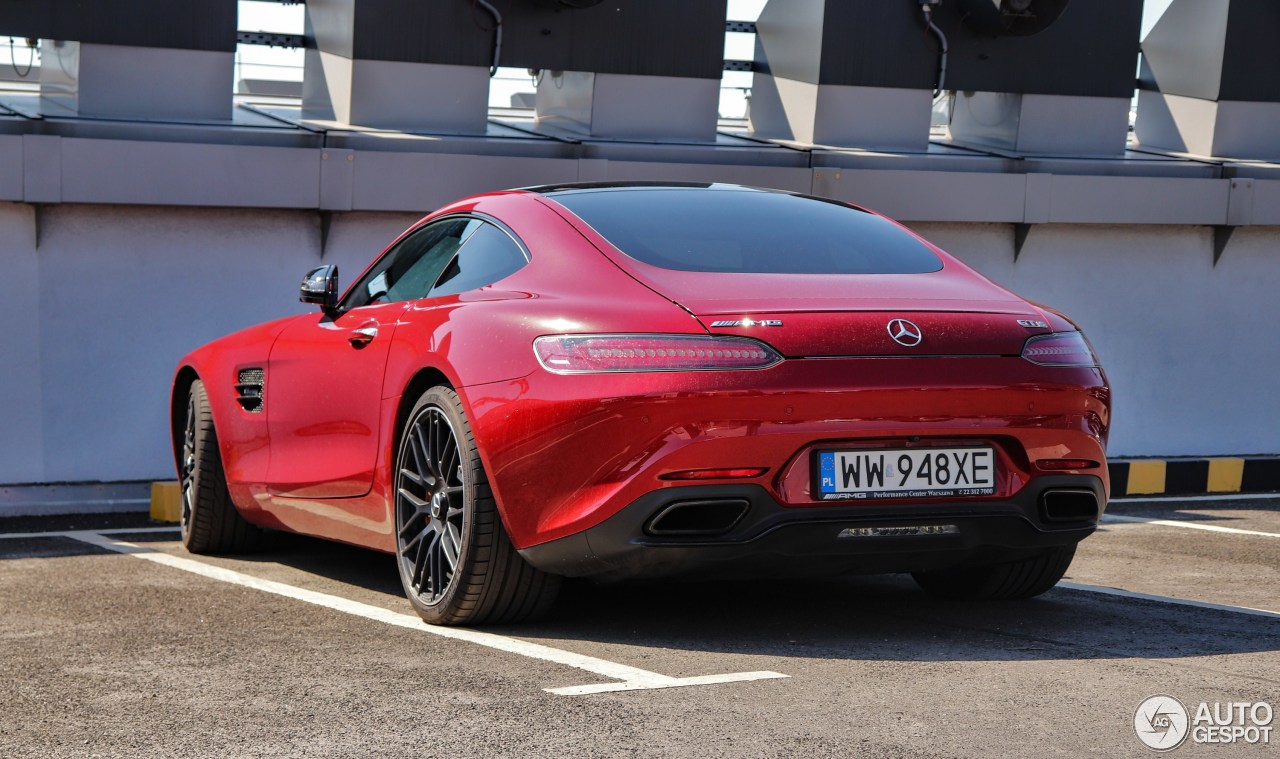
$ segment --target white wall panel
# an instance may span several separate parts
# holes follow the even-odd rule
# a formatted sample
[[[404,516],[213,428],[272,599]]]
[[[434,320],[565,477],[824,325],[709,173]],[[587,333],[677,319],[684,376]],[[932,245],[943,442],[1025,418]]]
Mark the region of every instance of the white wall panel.
[[[1280,370],[1280,340],[1275,339],[1266,316],[1280,288],[1280,227],[1238,229],[1217,267],[1213,266],[1211,229],[1198,226],[1043,225],[1032,228],[1017,262],[1013,258],[1013,227],[1004,225],[913,224],[918,231],[996,281],[1025,296],[1064,311],[1081,326],[1095,346],[1113,385],[1115,410],[1110,453],[1121,456],[1227,455],[1280,452],[1280,395],[1274,391],[1276,371]]]
[[[729,164],[682,164],[676,163],[588,159],[581,162],[578,181],[665,181],[730,183],[808,193],[812,191],[812,171],[806,168]]]
[[[0,387],[0,483],[171,478],[166,421],[169,377],[179,356],[209,339],[266,319],[304,311],[295,294],[302,273],[321,262],[338,263],[345,283],[421,213],[334,213],[321,257],[321,215],[315,211],[241,210],[143,206],[50,205],[39,208],[40,245],[36,248],[36,206],[0,203],[0,296],[7,305]],[[1280,352],[1265,316],[1280,286],[1280,226],[1238,229],[1215,268],[1209,227],[1181,225],[1121,226],[1047,224],[1034,226],[1016,263],[1013,254],[1013,225],[933,222],[913,226],[990,277],[1024,295],[1060,308],[1077,320],[1093,340],[1114,383],[1116,408],[1111,452],[1118,456],[1224,455],[1280,452],[1280,394],[1273,392]]]
[[[42,452],[44,429],[41,408],[43,387],[40,357],[42,341],[35,226],[35,208],[30,205],[0,202],[0,299],[5,315],[0,330],[0,483],[45,482]]]
[[[23,168],[23,136],[15,135],[0,135],[0,201],[17,201],[23,199],[23,187],[24,183]]]
[[[228,206],[270,208],[319,208],[321,151],[310,149],[256,146],[153,142],[89,139],[61,139],[62,202],[72,203],[109,203]]]
[[[39,253],[39,286],[30,290],[39,295],[39,372],[43,402],[34,402],[41,419],[26,426],[43,431],[43,481],[127,480],[172,477],[167,428],[168,386],[176,363],[183,354],[209,340],[243,327],[308,309],[296,299],[302,273],[321,262],[319,224],[316,212],[62,205],[45,210]],[[357,214],[354,219],[335,218],[324,260],[339,263],[348,279],[413,219],[395,215],[386,218]],[[28,442],[1,439],[0,462],[25,451]],[[6,367],[0,385],[26,382]],[[3,481],[31,481],[23,475],[6,474]]]
[[[1022,222],[1025,212],[1027,175],[983,172],[865,170],[841,168],[815,168],[813,183],[815,194],[855,203],[903,220]]]
[[[542,184],[577,181],[577,161],[565,159],[362,151],[355,154],[353,207],[358,210],[416,211],[423,214],[454,200],[476,193]]]

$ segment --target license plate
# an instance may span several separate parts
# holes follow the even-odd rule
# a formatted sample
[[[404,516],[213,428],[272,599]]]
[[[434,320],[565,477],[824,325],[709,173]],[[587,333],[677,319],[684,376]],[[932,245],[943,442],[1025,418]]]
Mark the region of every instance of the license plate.
[[[989,446],[940,448],[826,450],[817,452],[816,495],[818,500],[975,496],[993,495],[995,491],[995,450]]]

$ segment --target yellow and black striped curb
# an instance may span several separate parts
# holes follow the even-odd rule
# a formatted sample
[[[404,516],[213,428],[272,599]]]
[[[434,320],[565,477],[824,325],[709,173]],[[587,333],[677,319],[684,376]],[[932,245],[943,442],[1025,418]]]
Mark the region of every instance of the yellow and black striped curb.
[[[1280,456],[1112,460],[1108,462],[1111,482],[1111,497],[1146,495],[1191,495],[1280,492]],[[151,518],[156,521],[178,523],[181,509],[181,495],[177,481],[153,483],[151,493]]]
[[[1111,497],[1144,495],[1195,495],[1241,493],[1266,493],[1280,491],[1280,457],[1275,456],[1113,460],[1108,462],[1111,482]]]

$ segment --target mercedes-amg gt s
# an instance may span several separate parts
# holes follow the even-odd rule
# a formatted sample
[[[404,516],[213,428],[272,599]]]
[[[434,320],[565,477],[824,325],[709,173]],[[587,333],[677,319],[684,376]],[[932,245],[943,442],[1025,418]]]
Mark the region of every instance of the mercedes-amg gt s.
[[[529,618],[548,608],[563,577],[627,578],[784,576],[909,571],[926,591],[950,597],[1021,598],[1043,593],[1064,575],[1078,543],[1094,531],[1106,502],[1110,387],[1088,342],[1068,317],[1010,293],[897,223],[863,209],[821,198],[725,185],[577,185],[494,192],[449,204],[404,232],[341,295],[335,266],[320,266],[303,279],[300,298],[318,310],[249,328],[205,345],[180,361],[172,390],[172,432],[182,491],[182,539],[191,552],[251,551],[267,528],[304,533],[393,553],[409,600],[425,620],[439,624],[480,624]]]

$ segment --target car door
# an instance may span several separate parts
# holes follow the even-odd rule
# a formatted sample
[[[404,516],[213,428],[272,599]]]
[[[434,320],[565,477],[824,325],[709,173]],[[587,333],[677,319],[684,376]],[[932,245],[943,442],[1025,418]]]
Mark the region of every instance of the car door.
[[[281,333],[271,351],[264,391],[271,448],[267,488],[273,496],[313,499],[358,497],[371,491],[379,444],[382,392],[387,359],[397,325],[409,301],[424,297],[479,222],[467,218],[455,217],[433,222],[411,232],[385,253],[346,294],[336,316],[321,313],[295,321]]]

